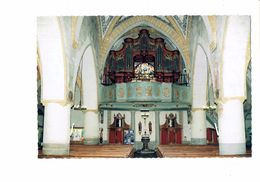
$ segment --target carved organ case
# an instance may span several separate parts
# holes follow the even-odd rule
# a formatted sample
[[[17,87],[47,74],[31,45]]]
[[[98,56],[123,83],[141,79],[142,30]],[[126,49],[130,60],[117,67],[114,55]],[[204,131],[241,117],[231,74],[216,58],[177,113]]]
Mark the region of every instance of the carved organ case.
[[[135,39],[131,38],[125,38],[122,49],[117,51],[113,50],[110,51],[106,61],[106,65],[104,71],[102,82],[105,85],[109,85],[115,83],[129,82],[138,80],[147,81],[170,82],[174,83],[178,83],[182,78],[183,62],[179,50],[168,50],[165,46],[165,42],[163,38],[151,38],[148,30],[144,29],[140,30],[138,38]]]

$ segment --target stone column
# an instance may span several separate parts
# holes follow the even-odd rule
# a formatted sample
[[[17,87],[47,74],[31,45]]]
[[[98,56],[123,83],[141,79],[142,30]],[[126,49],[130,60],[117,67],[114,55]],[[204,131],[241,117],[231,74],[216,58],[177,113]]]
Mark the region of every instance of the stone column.
[[[69,154],[70,134],[70,107],[69,105],[63,106],[61,104],[55,103],[47,103],[45,106],[44,126],[43,147],[43,154],[46,155],[67,155]]]
[[[156,130],[155,128],[156,136],[156,145],[158,146],[160,143],[160,111],[155,111],[155,124],[156,128],[155,126]]]
[[[108,110],[104,110],[103,115],[103,144],[108,144],[109,140],[108,142],[109,139],[108,136],[109,138],[108,133],[109,133],[108,128],[108,113],[109,111]]]
[[[242,100],[238,99],[230,99],[219,106],[218,110],[218,114],[219,122],[218,120],[219,132],[219,149],[220,155],[228,155],[245,154],[246,152],[246,145],[245,132],[244,119],[243,104]]]
[[[136,133],[135,128],[135,111],[133,111],[135,110],[131,111],[131,129],[135,131],[133,132]]]
[[[94,145],[99,144],[99,123],[98,114],[98,110],[87,110],[84,114],[84,144],[87,145]]]
[[[194,145],[205,145],[207,144],[206,135],[206,114],[204,110],[200,108],[195,108],[197,109],[192,109],[192,114],[191,131],[191,144]]]

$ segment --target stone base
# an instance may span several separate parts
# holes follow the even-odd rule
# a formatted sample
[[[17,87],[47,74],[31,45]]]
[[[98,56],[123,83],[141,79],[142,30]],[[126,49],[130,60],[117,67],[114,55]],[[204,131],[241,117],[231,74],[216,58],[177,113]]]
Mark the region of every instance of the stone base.
[[[182,141],[182,144],[188,145],[191,144],[191,141]]]
[[[140,141],[136,141],[134,144],[134,148],[137,150],[141,150],[143,147],[143,143]],[[154,149],[158,146],[157,145],[156,141],[150,141],[148,144],[148,148],[154,150],[156,150]]]
[[[102,144],[108,144],[110,143],[106,140],[104,140]]]
[[[42,151],[44,155],[69,155],[69,144],[51,144],[43,143],[43,146]]]
[[[99,144],[100,139],[98,138],[87,138],[85,139],[84,140],[84,145],[95,145]]]
[[[222,155],[235,155],[246,154],[246,144],[244,143],[219,143],[219,154]]]
[[[191,145],[207,145],[207,141],[206,138],[191,138]]]
[[[154,150],[137,150],[134,154],[134,158],[157,158],[158,157],[156,151]]]

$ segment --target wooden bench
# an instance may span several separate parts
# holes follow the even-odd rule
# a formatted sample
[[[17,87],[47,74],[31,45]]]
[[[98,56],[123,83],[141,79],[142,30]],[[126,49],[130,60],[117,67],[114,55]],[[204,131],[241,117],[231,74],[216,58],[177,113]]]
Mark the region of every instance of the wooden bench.
[[[243,155],[219,155],[219,149],[218,145],[159,145],[158,147],[159,155],[163,157],[251,157],[251,151],[247,149],[247,153]]]
[[[114,144],[112,145],[71,145],[70,147],[70,151],[69,155],[58,156],[48,155],[48,156],[41,154],[41,150],[39,153],[39,158],[74,158],[76,157],[81,158],[85,157],[98,158],[98,157],[103,158],[124,158],[131,157],[132,154],[134,149],[132,145],[122,145]]]

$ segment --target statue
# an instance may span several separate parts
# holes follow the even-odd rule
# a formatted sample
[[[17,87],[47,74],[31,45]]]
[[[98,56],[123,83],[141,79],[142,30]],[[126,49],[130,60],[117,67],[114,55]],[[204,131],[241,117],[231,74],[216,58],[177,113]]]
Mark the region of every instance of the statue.
[[[152,122],[150,121],[148,125],[149,129],[149,132],[151,136],[152,130]]]
[[[116,116],[114,113],[114,123],[116,128],[121,127],[123,126],[121,125],[125,122],[123,122],[125,119],[125,113],[122,117],[121,113],[118,113]]]
[[[103,142],[103,128],[101,128],[100,131],[100,139],[99,137],[100,141],[100,144],[104,143]]]
[[[180,126],[177,121],[177,114],[170,113],[168,117],[166,113],[166,120],[168,127],[172,127],[175,128]]]
[[[141,134],[142,130],[142,124],[140,120],[138,124],[138,128],[139,136]]]

